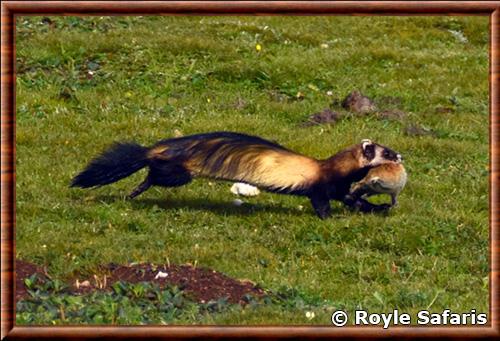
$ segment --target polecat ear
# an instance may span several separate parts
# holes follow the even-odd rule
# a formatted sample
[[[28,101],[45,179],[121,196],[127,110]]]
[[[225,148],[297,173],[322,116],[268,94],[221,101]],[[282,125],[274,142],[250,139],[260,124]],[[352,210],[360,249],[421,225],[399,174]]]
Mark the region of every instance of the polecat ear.
[[[362,149],[365,150],[367,146],[373,144],[373,142],[369,139],[364,139],[361,141],[362,147]]]

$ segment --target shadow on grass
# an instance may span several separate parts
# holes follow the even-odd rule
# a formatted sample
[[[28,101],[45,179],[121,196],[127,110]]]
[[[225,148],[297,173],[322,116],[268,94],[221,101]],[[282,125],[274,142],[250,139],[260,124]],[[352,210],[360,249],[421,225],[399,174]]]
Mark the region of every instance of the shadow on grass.
[[[143,198],[127,199],[121,196],[111,195],[102,195],[95,198],[95,202],[111,203],[124,200],[130,202],[133,209],[139,209],[150,208],[155,206],[165,210],[174,209],[187,209],[201,211],[208,211],[223,215],[245,216],[254,214],[258,212],[270,212],[298,216],[315,214],[309,210],[301,210],[291,207],[282,207],[278,205],[274,205],[249,203],[244,203],[240,206],[236,206],[230,201],[216,201],[212,200],[208,201],[200,198],[179,198],[181,199],[169,198],[159,199]]]

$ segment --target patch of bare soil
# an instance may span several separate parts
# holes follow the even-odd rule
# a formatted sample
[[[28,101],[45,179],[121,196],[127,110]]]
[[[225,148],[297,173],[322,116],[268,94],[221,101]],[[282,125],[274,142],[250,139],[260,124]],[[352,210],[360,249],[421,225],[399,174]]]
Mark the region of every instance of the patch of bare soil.
[[[436,137],[437,134],[431,129],[415,124],[409,124],[405,129],[405,134],[409,136],[431,136]]]
[[[111,290],[111,286],[118,281],[131,283],[146,282],[155,282],[161,287],[168,285],[175,285],[189,294],[200,303],[205,303],[211,300],[217,300],[224,297],[231,303],[245,303],[245,296],[249,294],[256,297],[265,295],[264,290],[248,280],[237,280],[211,269],[194,267],[190,265],[164,265],[158,266],[150,264],[142,264],[122,265],[110,264],[102,267],[102,272],[90,278],[81,278],[73,280],[69,285],[71,293],[82,294],[98,290]],[[24,261],[16,260],[16,301],[26,295],[26,289],[23,280],[35,273],[39,274],[42,278],[47,276],[42,268]]]
[[[329,108],[325,108],[320,112],[310,115],[307,121],[303,123],[303,126],[309,126],[321,124],[333,124],[339,120],[341,119],[342,115],[341,113],[333,111]]]
[[[319,112],[309,115],[306,121],[301,124],[302,127],[306,127],[323,124],[334,124],[346,117],[358,116],[371,115],[379,119],[398,121],[403,122],[407,120],[407,113],[396,107],[402,103],[402,99],[398,97],[387,96],[379,98],[375,101],[356,90],[352,90],[343,100],[338,99],[334,99],[330,106],[332,108],[337,108],[338,111],[326,108]],[[449,112],[446,108],[442,108],[440,112]],[[413,135],[414,129],[410,129],[409,135]]]
[[[41,267],[24,261],[16,260],[15,263],[15,284],[16,282],[15,299],[16,301],[26,296],[27,292],[24,282],[25,279],[36,273],[40,279],[47,279],[46,271]]]
[[[394,109],[387,109],[389,110],[385,110],[378,113],[377,116],[382,119],[395,120],[403,120],[407,115],[406,113],[400,110]]]

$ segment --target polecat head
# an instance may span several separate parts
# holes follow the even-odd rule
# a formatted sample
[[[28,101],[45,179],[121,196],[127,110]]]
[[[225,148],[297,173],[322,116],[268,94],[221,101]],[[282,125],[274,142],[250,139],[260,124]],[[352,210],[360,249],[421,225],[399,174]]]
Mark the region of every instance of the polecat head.
[[[361,142],[361,148],[363,157],[366,165],[369,166],[375,166],[389,162],[401,163],[403,158],[399,153],[385,146],[375,143],[368,139],[363,139]]]

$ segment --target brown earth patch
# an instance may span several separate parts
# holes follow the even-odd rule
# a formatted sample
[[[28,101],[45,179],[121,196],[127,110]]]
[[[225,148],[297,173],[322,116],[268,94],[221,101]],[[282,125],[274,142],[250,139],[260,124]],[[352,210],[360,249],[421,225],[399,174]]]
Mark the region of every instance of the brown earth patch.
[[[47,279],[46,271],[41,267],[34,264],[19,260],[15,260],[15,285],[16,283],[15,297],[16,301],[26,296],[27,294],[27,290],[24,281],[27,278],[36,273],[40,279]]]
[[[409,124],[405,129],[405,134],[409,136],[431,136],[435,137],[438,135],[432,129],[428,128],[415,124]]]
[[[124,265],[110,264],[102,267],[101,273],[90,278],[76,278],[68,284],[70,292],[77,294],[83,294],[98,290],[111,290],[111,286],[118,281],[131,283],[146,282],[152,282],[157,284],[161,287],[168,285],[175,285],[189,294],[200,303],[226,298],[231,303],[238,303],[245,304],[245,295],[261,296],[265,294],[264,290],[249,280],[239,280],[231,278],[220,272],[207,268],[198,268],[191,265],[168,265],[138,264]],[[27,262],[16,260],[16,300],[23,298],[27,293],[24,280],[36,272],[42,278],[48,278],[43,268]],[[160,272],[167,275],[163,277],[157,276]]]
[[[342,118],[342,114],[338,112],[335,112],[328,108],[324,108],[321,112],[315,113],[309,116],[308,120],[301,125],[305,126],[309,126],[323,124],[333,124]]]
[[[394,109],[388,109],[390,110],[385,110],[378,113],[377,114],[378,117],[382,119],[395,120],[403,120],[407,115],[408,114],[400,110]]]

